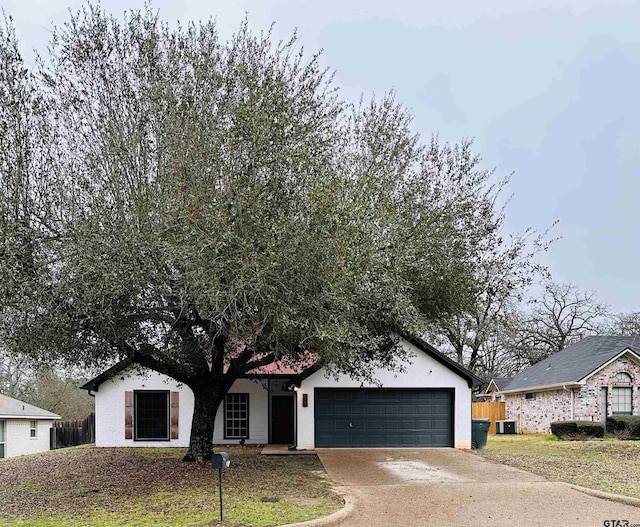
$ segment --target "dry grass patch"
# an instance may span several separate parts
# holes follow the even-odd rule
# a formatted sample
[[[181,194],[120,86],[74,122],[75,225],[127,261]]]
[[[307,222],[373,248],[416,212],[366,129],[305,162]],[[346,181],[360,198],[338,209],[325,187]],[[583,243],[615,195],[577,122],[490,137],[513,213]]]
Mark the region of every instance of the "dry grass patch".
[[[490,436],[486,450],[474,451],[485,457],[501,463],[532,472],[553,481],[562,481],[606,492],[610,492],[640,499],[640,441],[621,441],[613,438],[585,441],[558,441],[553,436],[540,434],[525,434],[510,436]]]
[[[159,448],[107,448],[79,447],[0,461],[0,525],[47,526],[51,525],[108,527],[113,526],[193,526],[218,525],[217,472],[205,464],[182,463],[183,449]],[[319,461],[315,456],[259,456],[259,449],[250,447],[228,449],[233,467],[223,473],[225,525],[234,526],[264,527],[310,519],[328,514],[341,507],[341,501],[332,490]]]

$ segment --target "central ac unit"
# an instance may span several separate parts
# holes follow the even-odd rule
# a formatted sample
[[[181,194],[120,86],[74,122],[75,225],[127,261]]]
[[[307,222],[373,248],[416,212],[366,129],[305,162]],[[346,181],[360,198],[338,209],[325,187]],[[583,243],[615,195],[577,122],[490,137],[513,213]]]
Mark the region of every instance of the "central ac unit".
[[[500,420],[496,422],[496,434],[517,434],[516,427],[516,421],[510,420]]]

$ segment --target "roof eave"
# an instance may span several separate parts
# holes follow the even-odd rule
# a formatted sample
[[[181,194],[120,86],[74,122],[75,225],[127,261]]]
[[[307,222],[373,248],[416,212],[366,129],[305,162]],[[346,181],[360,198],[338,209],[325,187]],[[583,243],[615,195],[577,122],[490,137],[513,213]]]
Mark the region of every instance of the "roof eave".
[[[472,372],[451,359],[445,355],[436,348],[420,338],[412,336],[403,335],[402,338],[428,354],[436,360],[465,379],[466,379],[469,387],[478,386],[483,384],[483,381]]]
[[[99,389],[100,384],[111,378],[114,375],[124,370],[130,366],[134,363],[132,359],[127,358],[117,363],[106,370],[80,387],[80,389],[97,392]]]
[[[568,387],[578,387],[582,385],[579,381],[572,380],[572,381],[563,382],[546,385],[542,385],[513,389],[509,390],[509,389],[501,391],[501,394],[509,395],[510,394],[530,392],[543,390],[562,389]]]
[[[23,415],[1,414],[0,412],[0,419],[13,419],[46,420],[56,420],[63,419],[58,415],[47,416],[29,415]]]
[[[635,351],[628,347],[619,352],[613,357],[609,359],[597,367],[592,370],[589,374],[580,379],[579,383],[583,383],[591,377],[596,374],[601,370],[620,358],[621,357],[626,354],[631,354],[640,364],[640,356]]]

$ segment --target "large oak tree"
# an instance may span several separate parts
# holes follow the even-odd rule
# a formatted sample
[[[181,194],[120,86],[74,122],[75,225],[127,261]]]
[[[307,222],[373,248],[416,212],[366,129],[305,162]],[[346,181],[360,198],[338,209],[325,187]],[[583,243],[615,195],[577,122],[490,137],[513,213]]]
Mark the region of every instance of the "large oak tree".
[[[230,42],[222,42],[213,21],[172,28],[149,10],[129,12],[120,20],[109,17],[97,6],[88,5],[55,31],[47,55],[28,71],[9,22],[0,33],[0,336],[8,350],[20,351],[39,362],[99,365],[126,358],[174,378],[193,389],[195,404],[188,459],[210,455],[215,412],[233,382],[247,371],[280,359],[296,363],[311,349],[329,369],[365,379],[376,366],[395,368],[404,351],[397,345],[398,335],[423,331],[427,322],[464,311],[477,295],[478,255],[486,253],[497,225],[493,196],[469,142],[444,146],[434,139],[424,145],[411,130],[409,113],[388,96],[355,106],[343,101],[317,56],[305,54],[296,41],[274,42],[271,32],[255,35],[244,22]]]

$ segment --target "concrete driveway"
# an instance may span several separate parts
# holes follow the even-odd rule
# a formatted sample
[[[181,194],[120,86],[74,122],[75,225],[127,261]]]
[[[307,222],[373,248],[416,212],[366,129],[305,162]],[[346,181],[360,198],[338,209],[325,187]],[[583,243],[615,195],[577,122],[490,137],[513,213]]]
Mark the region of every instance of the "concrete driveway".
[[[539,476],[490,461],[469,452],[449,449],[318,449],[317,453],[333,483],[355,498],[354,513],[336,524],[345,527],[484,526],[603,527],[605,520],[628,520],[629,526],[640,523],[640,508],[587,495],[563,483],[549,481]]]

